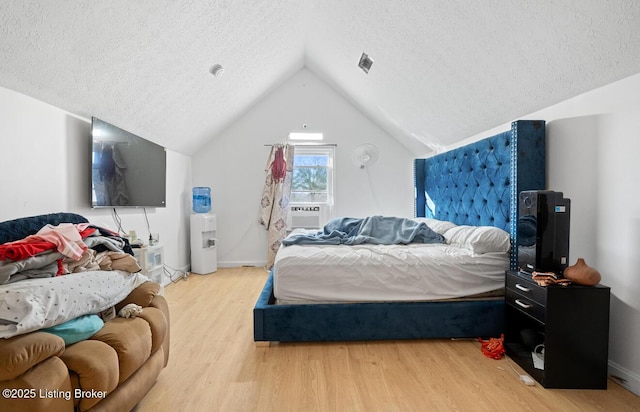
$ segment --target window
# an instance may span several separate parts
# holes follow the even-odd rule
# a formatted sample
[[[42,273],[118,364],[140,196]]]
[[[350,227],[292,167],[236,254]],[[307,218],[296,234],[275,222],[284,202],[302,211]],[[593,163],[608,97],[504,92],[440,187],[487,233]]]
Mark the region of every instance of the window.
[[[295,148],[294,157],[293,173],[290,202],[295,203],[323,203],[333,205],[333,171],[334,147],[326,147],[328,146],[317,147],[297,145]]]

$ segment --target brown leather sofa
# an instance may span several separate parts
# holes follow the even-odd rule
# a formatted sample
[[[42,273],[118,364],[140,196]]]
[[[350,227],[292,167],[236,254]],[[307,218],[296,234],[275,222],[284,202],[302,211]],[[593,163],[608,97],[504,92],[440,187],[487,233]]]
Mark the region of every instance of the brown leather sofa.
[[[167,365],[169,352],[169,311],[165,298],[158,294],[161,286],[152,282],[144,282],[116,306],[116,311],[131,302],[143,307],[142,313],[134,318],[117,317],[105,323],[104,327],[90,338],[65,347],[63,339],[53,334],[39,331],[0,340],[0,411],[56,411],[129,411],[141,400],[152,386],[163,368]]]

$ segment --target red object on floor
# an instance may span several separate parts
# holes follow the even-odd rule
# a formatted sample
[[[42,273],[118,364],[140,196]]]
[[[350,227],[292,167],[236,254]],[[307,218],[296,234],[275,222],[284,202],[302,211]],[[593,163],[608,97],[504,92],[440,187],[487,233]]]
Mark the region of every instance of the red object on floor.
[[[483,340],[479,337],[478,340],[481,344],[481,350],[484,355],[490,358],[495,359],[501,359],[505,353],[504,344],[504,334],[501,334],[501,338],[491,338],[488,340]]]

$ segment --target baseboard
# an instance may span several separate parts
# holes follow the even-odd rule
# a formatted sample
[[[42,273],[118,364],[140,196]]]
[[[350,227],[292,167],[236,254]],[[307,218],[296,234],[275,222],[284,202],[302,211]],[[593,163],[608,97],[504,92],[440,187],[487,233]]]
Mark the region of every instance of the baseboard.
[[[640,375],[621,366],[609,360],[608,367],[609,374],[612,380],[613,380],[631,392],[639,396],[640,396]]]
[[[230,268],[233,267],[258,267],[262,268],[266,265],[266,261],[219,261],[218,263],[218,267]]]

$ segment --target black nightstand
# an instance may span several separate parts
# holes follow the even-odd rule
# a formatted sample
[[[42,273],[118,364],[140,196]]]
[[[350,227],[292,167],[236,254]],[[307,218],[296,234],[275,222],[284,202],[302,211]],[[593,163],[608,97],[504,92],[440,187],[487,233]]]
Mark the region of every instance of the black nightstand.
[[[607,389],[609,320],[610,288],[602,285],[590,286],[540,286],[533,281],[530,275],[509,270],[506,274],[505,337],[505,348],[508,355],[529,374],[546,388],[589,389]]]

